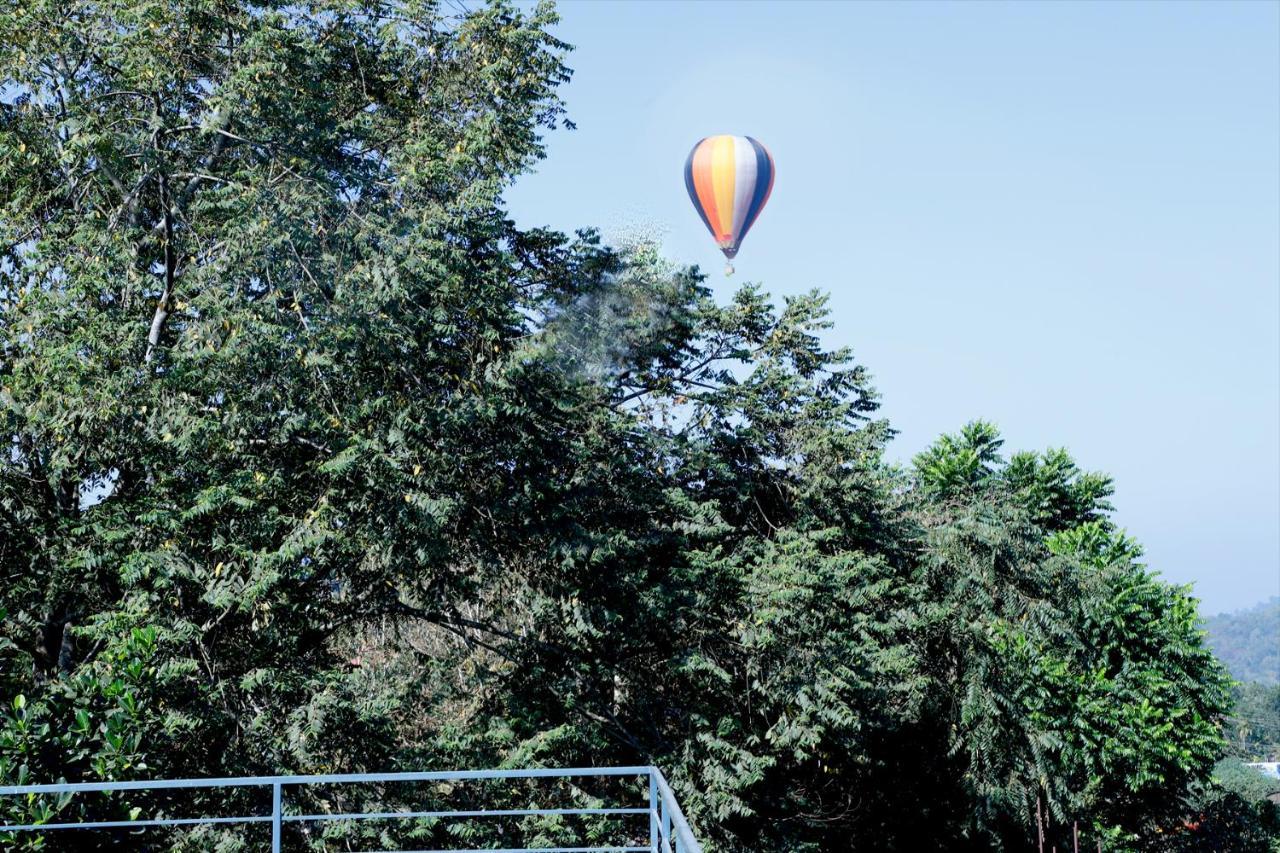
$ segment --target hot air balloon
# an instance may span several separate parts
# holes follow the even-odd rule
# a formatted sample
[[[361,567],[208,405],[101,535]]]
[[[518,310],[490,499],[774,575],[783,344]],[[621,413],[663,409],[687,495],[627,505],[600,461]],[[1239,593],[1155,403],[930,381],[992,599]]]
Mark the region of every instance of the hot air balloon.
[[[774,182],[774,163],[771,155],[763,145],[751,137],[726,135],[703,138],[692,149],[685,165],[684,176],[688,194],[704,223],[729,261],[726,267],[726,276],[733,273],[732,261],[740,248],[741,242],[754,223],[768,200]]]

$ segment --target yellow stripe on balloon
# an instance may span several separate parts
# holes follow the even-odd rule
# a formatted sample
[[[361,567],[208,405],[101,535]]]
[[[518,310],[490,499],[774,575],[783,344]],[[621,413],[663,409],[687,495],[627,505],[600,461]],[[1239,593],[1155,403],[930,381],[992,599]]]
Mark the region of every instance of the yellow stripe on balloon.
[[[732,136],[722,135],[713,139],[712,162],[713,185],[715,194],[717,214],[718,239],[725,240],[731,238],[733,227],[735,181],[736,173],[735,141]]]

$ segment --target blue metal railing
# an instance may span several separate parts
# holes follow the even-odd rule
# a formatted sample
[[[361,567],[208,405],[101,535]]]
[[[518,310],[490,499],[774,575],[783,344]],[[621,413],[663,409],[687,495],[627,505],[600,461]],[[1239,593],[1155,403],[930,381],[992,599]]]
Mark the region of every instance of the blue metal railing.
[[[271,824],[272,853],[281,851],[283,827],[295,823],[427,818],[440,819],[469,819],[491,817],[648,815],[648,846],[637,846],[635,837],[613,846],[482,848],[420,851],[416,853],[620,853],[624,851],[656,853],[702,853],[667,781],[656,766],[602,768],[488,770],[246,777],[112,782],[95,782],[0,786],[0,797],[54,795],[63,797],[79,793],[148,792],[188,789],[270,789],[272,805],[270,814],[53,822],[40,822],[0,826],[0,833],[36,833],[79,830],[132,829],[229,824]],[[648,779],[648,803],[642,806],[603,808],[552,808],[314,813],[289,813],[286,809],[286,790],[311,786],[435,781],[439,782],[552,778],[621,777],[631,776]]]

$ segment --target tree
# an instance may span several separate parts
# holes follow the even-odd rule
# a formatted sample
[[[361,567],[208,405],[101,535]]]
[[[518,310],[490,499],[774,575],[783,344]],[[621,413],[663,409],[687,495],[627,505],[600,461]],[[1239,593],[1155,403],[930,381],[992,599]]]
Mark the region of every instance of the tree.
[[[0,180],[5,189],[0,324],[3,433],[11,440],[0,482],[8,698],[25,697],[18,715],[68,730],[86,718],[91,745],[8,753],[5,772],[41,778],[124,772],[164,775],[386,765],[394,742],[394,696],[364,693],[368,675],[348,671],[336,636],[403,612],[446,630],[461,631],[456,605],[500,565],[471,533],[530,473],[512,466],[531,431],[511,426],[556,406],[514,356],[526,317],[596,255],[544,234],[516,232],[497,207],[501,188],[541,154],[537,131],[561,120],[554,87],[567,77],[547,6],[526,15],[502,3],[456,19],[436,3],[289,4],[25,4],[0,17],[4,93]],[[126,744],[147,754],[100,768],[90,756],[114,746],[117,661],[132,661],[135,630],[150,638],[134,698],[137,719]],[[68,686],[100,668],[106,681],[79,691]],[[486,370],[505,363],[507,375],[487,381]]]
[[[1001,442],[993,426],[976,422],[957,436],[946,436],[915,460],[916,486],[926,497],[924,524],[930,535],[923,567],[932,624],[928,657],[935,662],[938,722],[948,728],[948,754],[958,755],[965,788],[977,799],[976,829],[1022,845],[1030,816],[1042,811],[1051,830],[1079,820],[1114,844],[1139,844],[1178,824],[1193,806],[1197,783],[1206,778],[1221,751],[1221,717],[1229,706],[1229,678],[1203,643],[1195,603],[1188,590],[1162,583],[1138,561],[1142,550],[1107,518],[1110,479],[1081,471],[1064,451],[1015,455],[1005,464],[998,453]]]
[[[1227,734],[1232,753],[1246,761],[1280,761],[1280,685],[1271,686],[1247,682],[1235,684],[1234,701],[1228,724]]]
[[[564,120],[555,89],[568,75],[550,7],[327,1],[308,5],[187,3],[29,4],[0,17],[0,247],[0,429],[11,445],[0,461],[0,778],[9,781],[654,762],[668,770],[713,850],[743,850],[938,849],[1026,844],[1038,793],[1057,824],[1074,815],[1135,846],[1187,806],[1186,791],[1210,772],[1226,683],[1196,634],[1194,601],[1152,578],[1108,518],[1109,480],[1080,471],[1064,450],[1001,459],[996,429],[980,424],[943,440],[906,473],[883,459],[890,436],[865,367],[821,344],[826,301],[812,293],[775,305],[755,286],[718,305],[698,272],[664,262],[654,248],[516,228],[502,210],[501,191],[542,154],[539,133]],[[479,830],[422,822],[403,830],[294,827],[296,845],[475,846],[599,837],[609,822],[530,819]],[[515,789],[360,793],[379,808],[516,804],[542,794],[582,802],[592,791]],[[0,814],[24,820],[200,808],[199,800],[5,801]],[[250,834],[176,832],[152,840],[161,849],[254,848]],[[318,792],[309,809],[342,811],[343,798]]]
[[[1158,849],[1174,851],[1224,850],[1258,851],[1262,853],[1271,853],[1280,847],[1280,804],[1268,798],[1280,793],[1280,783],[1234,758],[1221,760],[1215,767],[1211,782],[1203,787],[1196,798],[1194,817],[1176,831],[1168,834]]]

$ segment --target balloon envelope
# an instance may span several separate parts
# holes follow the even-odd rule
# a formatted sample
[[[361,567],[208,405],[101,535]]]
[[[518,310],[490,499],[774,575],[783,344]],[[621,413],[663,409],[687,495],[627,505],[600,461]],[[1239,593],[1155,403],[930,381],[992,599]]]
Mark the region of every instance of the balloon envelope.
[[[734,258],[743,239],[754,223],[769,198],[774,180],[774,162],[768,150],[754,138],[742,136],[720,135],[702,139],[693,148],[686,162],[684,171],[686,188],[695,207],[720,248],[729,259]]]

